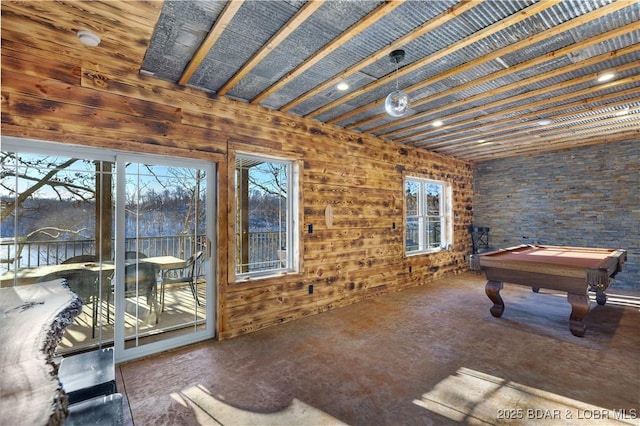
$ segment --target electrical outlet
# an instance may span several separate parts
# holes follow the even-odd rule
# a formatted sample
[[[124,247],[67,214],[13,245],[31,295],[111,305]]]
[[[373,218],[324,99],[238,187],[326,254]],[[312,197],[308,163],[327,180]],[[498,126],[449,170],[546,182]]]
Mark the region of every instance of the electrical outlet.
[[[310,224],[308,226],[308,232],[309,234],[313,233],[313,226],[314,225]]]
[[[313,286],[312,284],[308,286],[308,294],[313,294],[314,290]]]

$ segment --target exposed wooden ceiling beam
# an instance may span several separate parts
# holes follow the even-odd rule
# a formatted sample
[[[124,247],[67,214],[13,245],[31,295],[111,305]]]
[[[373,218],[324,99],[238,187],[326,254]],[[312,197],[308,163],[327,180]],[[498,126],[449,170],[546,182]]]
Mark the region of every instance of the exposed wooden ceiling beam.
[[[429,140],[416,146],[428,145],[435,148],[446,145],[449,141],[449,135],[451,135],[451,140],[456,141],[456,136],[467,134],[470,128],[475,132],[485,132],[485,135],[498,133],[512,126],[518,127],[529,121],[538,121],[542,118],[553,120],[559,120],[565,117],[588,113],[602,109],[609,102],[613,100],[619,100],[620,105],[633,105],[625,97],[633,97],[640,92],[640,88],[634,87],[624,90],[617,90],[611,93],[601,94],[554,106],[546,109],[542,112],[537,110],[521,114],[506,116],[499,112],[486,115],[480,119],[466,120],[454,129],[450,129],[438,135],[430,135]],[[560,112],[564,114],[553,115]]]
[[[547,147],[555,143],[572,142],[583,140],[587,138],[605,136],[611,134],[612,123],[607,123],[597,124],[589,128],[584,128],[578,131],[569,133],[565,132],[556,132],[535,136],[531,135],[511,140],[497,145],[492,145],[491,151],[495,152],[506,151],[521,151],[526,150],[530,151],[535,150],[541,150],[541,145]],[[620,128],[620,131],[626,133],[640,130],[640,126],[637,122],[626,125],[614,123],[613,128]],[[437,152],[453,156],[463,154],[462,150],[458,151],[452,150],[442,151],[438,150]],[[467,156],[471,154],[468,149],[464,154]]]
[[[271,10],[277,19],[263,21],[239,1],[223,1],[215,8],[202,8],[200,3],[186,2],[170,9],[157,2],[91,1],[28,2],[20,1],[2,2],[3,68],[25,93],[44,93],[49,102],[64,96],[64,87],[50,84],[49,78],[82,88],[92,87],[110,98],[124,92],[138,99],[147,99],[152,86],[155,112],[172,117],[177,112],[165,109],[199,90],[225,97],[234,94],[245,83],[266,98],[242,98],[244,102],[275,103],[297,114],[308,110],[307,105],[323,106],[345,93],[333,91],[338,81],[356,81],[373,66],[391,70],[388,54],[410,43],[409,56],[433,59],[433,49],[422,43],[437,37],[450,37],[443,49],[456,49],[457,38],[450,29],[465,27],[472,21],[476,32],[465,40],[477,42],[437,61],[437,76],[427,64],[401,79],[400,84],[415,83],[402,89],[409,93],[413,115],[395,119],[381,113],[386,89],[394,85],[395,74],[388,70],[374,75],[389,74],[388,83],[346,103],[313,118],[388,140],[473,161],[547,150],[618,138],[637,134],[628,122],[640,121],[640,74],[636,71],[640,45],[638,41],[638,0],[599,1],[581,9],[563,1],[493,35],[491,24],[508,25],[502,18],[514,15],[512,22],[537,7],[551,6],[545,1],[482,4],[474,0],[452,1],[453,8],[434,10],[427,0],[412,2],[382,1],[367,5],[364,17],[361,6],[343,8],[329,2],[300,2],[300,10],[293,10],[281,0],[282,7]],[[350,24],[330,26],[334,39],[327,43],[308,43],[312,49],[294,70],[280,69],[268,82],[258,69],[273,54],[285,54],[283,39],[299,32],[301,22],[329,22],[332,13],[347,13]],[[194,78],[208,60],[225,61],[225,49],[249,49],[245,63],[226,63],[224,80]],[[400,16],[409,14],[420,22],[398,28],[399,36],[374,53],[365,40],[383,33]],[[492,46],[497,39],[518,34],[517,41],[506,47],[485,50],[446,64],[445,60],[481,46]],[[346,47],[357,52],[360,63],[346,69],[331,59]],[[87,28],[102,37],[101,46],[88,48],[80,44],[75,31]],[[616,80],[602,85],[588,79],[613,67],[622,72]],[[210,24],[209,36],[187,20],[195,13]],[[189,108],[209,110],[208,95],[194,98]],[[239,19],[258,19],[262,36],[256,36],[255,29],[240,24]],[[135,104],[127,104],[128,113],[137,116],[146,113]],[[226,26],[225,34],[209,47],[203,46],[208,42]],[[115,100],[104,108],[116,112],[123,107]],[[184,124],[192,112],[186,108],[178,111]],[[446,125],[436,128],[430,124],[439,117]],[[542,118],[554,120],[550,126],[537,125]],[[45,80],[37,88],[32,87],[36,76]],[[363,97],[371,99],[366,105],[354,109],[354,102],[361,106]],[[178,82],[182,74],[184,88],[166,82]],[[629,115],[619,119],[615,114],[623,110]],[[194,59],[185,58],[185,44]],[[139,75],[141,67],[154,76]],[[42,119],[53,123],[58,119],[53,116]],[[154,37],[154,30],[169,37]],[[268,86],[283,73],[283,80]],[[285,28],[272,22],[289,22]],[[430,13],[424,13],[423,7],[431,7]],[[479,144],[480,138],[493,144]],[[66,67],[45,64],[72,64]],[[188,66],[194,73],[188,78]],[[268,39],[262,48],[257,44]],[[503,58],[500,68],[494,65]]]
[[[478,162],[527,154],[532,154],[557,150],[622,141],[640,138],[640,129],[611,134],[606,132],[599,135],[592,135],[579,138],[572,136],[551,141],[545,141],[543,149],[540,145],[532,145],[525,147],[513,147],[502,150],[494,148],[467,157],[469,160]]]
[[[421,26],[403,36],[386,47],[377,51],[376,53],[366,58],[354,65],[339,73],[332,78],[317,86],[300,97],[293,100],[279,109],[282,111],[288,111],[306,100],[331,87],[353,74],[378,61],[388,56],[393,50],[397,49],[431,31],[456,17],[475,6],[482,0],[462,0],[461,2],[445,11]]]
[[[506,18],[491,25],[451,45],[444,49],[440,50],[417,61],[366,85],[359,89],[354,91],[319,108],[307,116],[314,117],[330,110],[363,94],[419,69],[452,53],[462,49],[480,40],[498,32],[553,6],[563,0],[548,0],[542,2],[536,3],[516,14],[511,15]]]
[[[445,72],[417,83],[405,89],[407,93],[427,87],[437,82],[463,72],[474,68],[505,55],[578,27],[622,8],[625,4],[621,2],[607,5],[582,16],[578,19],[571,20],[530,37],[495,51]],[[411,102],[411,107],[415,108],[457,92],[480,85],[485,82],[519,72],[523,69],[538,65],[551,59],[577,50],[587,45],[601,42],[610,37],[614,37],[634,30],[638,23],[626,25],[624,32],[616,29],[602,35],[596,36],[540,57],[510,67],[492,74],[446,90],[428,97]],[[329,120],[328,123],[335,123],[385,103],[383,98],[370,104],[356,109],[339,117]],[[415,116],[401,118],[367,131],[368,134],[415,120]],[[388,117],[384,113],[350,125],[346,128],[361,127]]]
[[[529,113],[472,126],[456,130],[450,139],[448,132],[437,139],[431,137],[428,144],[431,149],[438,149],[455,145],[463,149],[467,146],[479,145],[478,139],[483,139],[490,135],[490,141],[501,140],[502,136],[511,137],[521,131],[530,131],[532,126],[538,126],[540,115],[539,110]],[[634,95],[638,93],[638,88],[632,88],[625,91],[617,92],[550,108],[545,110],[545,117],[553,122],[572,122],[574,117],[579,116],[590,118],[602,115],[611,115],[615,112],[600,112],[607,109],[615,111],[620,111],[632,104],[627,100],[619,100],[609,103],[601,103],[614,99],[618,99],[627,95]],[[561,114],[550,115],[558,111],[565,111]],[[486,132],[484,136],[479,136],[484,132]],[[575,108],[581,108],[577,112]],[[640,105],[640,100],[636,103]]]
[[[535,138],[541,138],[545,140],[555,137],[562,138],[579,136],[584,133],[589,134],[604,132],[617,126],[632,129],[636,126],[640,129],[640,124],[632,120],[640,119],[640,106],[638,108],[624,115],[618,115],[613,112],[605,112],[587,117],[582,117],[548,126],[550,129],[542,131],[528,127],[497,138],[492,138],[489,142],[462,145],[462,144],[451,145],[434,149],[438,152],[448,155],[454,155],[467,154],[475,151],[479,147],[500,144],[505,144],[513,146],[532,141],[533,137],[531,133],[536,132]]]
[[[489,91],[484,92],[430,111],[424,117],[460,107],[460,106],[480,101],[488,97],[507,93],[512,90],[516,90],[520,87],[542,81],[568,73],[584,67],[606,61],[616,57],[634,53],[640,51],[640,45],[632,45],[614,52],[602,54],[588,59],[577,64],[570,65],[514,83]],[[468,114],[460,112],[446,116],[448,133],[453,134],[453,129],[470,122],[476,123],[480,120],[485,120],[494,117],[496,113],[487,115],[485,110],[509,103],[505,99],[472,108],[479,116],[460,122],[454,122],[455,118],[461,117]],[[404,133],[404,136],[393,139],[400,142],[404,142],[417,136],[426,136],[438,131],[431,128],[429,123],[421,123],[383,134],[388,138]],[[509,98],[515,101],[522,100],[534,96],[533,93],[539,96],[560,88],[568,84],[577,84],[596,79],[597,75],[591,75],[550,86],[530,92],[522,93]],[[550,103],[564,100],[570,94],[563,97],[556,97],[545,101]],[[419,129],[429,129],[407,134],[407,132]],[[599,86],[594,86],[590,90],[597,91]],[[531,108],[530,103],[523,108]],[[508,110],[514,113],[519,111]],[[502,112],[497,115],[504,116]]]
[[[370,13],[364,18],[360,20],[309,58],[293,70],[282,77],[278,81],[254,98],[251,103],[255,104],[260,102],[283,87],[315,65],[331,53],[362,32],[375,23],[385,15],[402,4],[406,0],[395,0],[384,3]],[[297,99],[298,102],[302,102],[312,96],[306,94]],[[290,109],[289,104],[281,108],[282,112]]]
[[[304,4],[293,17],[256,52],[242,67],[237,73],[220,88],[217,93],[224,96],[230,90],[264,59],[280,44],[288,37],[318,9],[323,5],[324,0],[314,0]]]
[[[235,15],[242,5],[245,0],[235,0],[227,2],[225,7],[219,18],[212,27],[209,33],[201,44],[183,72],[177,83],[181,85],[186,85],[206,56],[212,47],[220,37]]]
[[[421,142],[414,139],[417,138],[426,139],[431,133],[453,128],[464,123],[475,122],[486,117],[487,110],[530,99],[539,99],[539,100],[501,110],[498,114],[502,116],[517,113],[523,110],[543,106],[549,103],[555,103],[581,96],[588,96],[592,93],[625,83],[632,83],[638,80],[640,76],[635,76],[574,91],[562,96],[550,99],[545,96],[554,91],[592,81],[596,79],[598,75],[591,74],[534,90],[503,99],[467,109],[447,116],[447,126],[436,130],[428,123],[420,125],[412,130],[419,128],[428,128],[408,135],[393,139],[395,141],[414,144]],[[618,73],[637,68],[637,64],[631,63],[612,68],[612,71]],[[453,120],[469,115],[473,118],[458,122]],[[634,45],[634,49],[640,49],[640,45]],[[478,99],[485,98],[479,93]],[[477,98],[475,97],[466,98],[470,100]],[[449,109],[449,105],[442,109]],[[401,133],[397,131],[392,133]]]
[[[452,150],[446,153],[442,151],[443,155],[471,157],[475,160],[482,158],[486,159],[486,155],[493,157],[493,155],[507,156],[518,155],[515,153],[527,153],[544,152],[555,146],[556,147],[560,146],[564,147],[582,145],[592,139],[612,138],[612,134],[605,127],[591,129],[587,132],[581,132],[578,134],[550,134],[545,137],[537,137],[532,135],[506,142],[480,145],[472,150],[462,150],[455,152]],[[640,127],[636,124],[631,125],[634,127],[618,132],[622,137],[617,140],[622,140],[626,139],[640,131]]]

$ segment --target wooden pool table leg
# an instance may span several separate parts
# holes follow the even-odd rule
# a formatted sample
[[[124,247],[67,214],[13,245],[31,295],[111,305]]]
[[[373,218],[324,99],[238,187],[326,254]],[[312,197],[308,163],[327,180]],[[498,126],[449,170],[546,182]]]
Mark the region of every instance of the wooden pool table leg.
[[[504,308],[504,303],[499,293],[503,286],[503,282],[497,281],[488,280],[485,287],[485,293],[493,303],[493,305],[490,309],[491,314],[495,317],[499,317],[503,314]]]
[[[595,291],[596,291],[596,300],[598,305],[605,305],[607,300],[607,297],[602,288],[598,287]]]
[[[588,294],[581,294],[567,293],[567,299],[573,308],[570,317],[570,325],[569,327],[572,334],[578,337],[583,337],[586,329],[585,318],[590,308],[590,300]]]

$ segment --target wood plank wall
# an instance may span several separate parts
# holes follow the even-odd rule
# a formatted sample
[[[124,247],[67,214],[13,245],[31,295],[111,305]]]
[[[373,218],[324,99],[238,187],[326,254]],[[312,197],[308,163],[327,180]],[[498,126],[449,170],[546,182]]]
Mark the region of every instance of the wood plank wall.
[[[2,134],[7,135],[113,149],[204,159],[218,164],[218,337],[223,339],[357,302],[381,294],[426,284],[440,277],[468,270],[469,238],[467,228],[472,222],[472,167],[469,163],[420,151],[316,122],[221,98],[137,73],[138,64],[95,53],[87,57],[72,51],[54,51],[52,46],[6,40],[3,35],[2,64]],[[300,274],[240,283],[233,282],[231,232],[223,232],[232,226],[231,187],[234,155],[238,151],[268,154],[298,160],[302,166],[302,250],[303,268]],[[452,250],[428,255],[405,257],[403,242],[403,177],[405,173],[450,182],[453,190],[454,238]],[[334,219],[331,229],[325,223],[325,209],[331,205]],[[306,232],[308,224],[313,224],[313,233]],[[308,292],[308,285],[313,285],[313,295]]]

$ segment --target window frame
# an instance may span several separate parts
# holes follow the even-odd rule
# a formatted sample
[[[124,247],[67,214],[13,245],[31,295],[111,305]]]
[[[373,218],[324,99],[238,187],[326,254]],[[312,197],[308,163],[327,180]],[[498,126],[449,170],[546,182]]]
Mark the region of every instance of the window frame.
[[[451,245],[453,233],[452,226],[452,198],[451,185],[447,182],[423,177],[415,175],[405,175],[403,179],[403,195],[404,223],[405,223],[403,235],[404,253],[405,256],[412,256],[433,253],[451,249]],[[436,216],[428,214],[425,196],[425,187],[428,185],[436,185],[440,187],[442,196],[439,201],[440,214]],[[438,247],[428,247],[426,243],[427,241],[427,229],[426,224],[430,218],[439,217],[441,230],[440,241]],[[406,189],[409,182],[418,183],[417,215],[410,216],[407,207],[407,193]],[[418,220],[418,248],[414,250],[408,250],[407,241],[408,225],[411,218]]]
[[[299,160],[283,157],[279,157],[257,153],[241,152],[237,151],[229,163],[231,175],[231,194],[233,206],[230,219],[232,226],[229,227],[231,231],[229,245],[233,253],[230,257],[230,271],[235,283],[244,283],[255,280],[300,273],[302,262],[299,255],[301,233],[300,229],[301,217],[301,203],[300,174],[301,166]],[[286,234],[285,239],[287,248],[284,256],[285,265],[282,267],[256,271],[242,272],[238,273],[238,249],[236,237],[238,233],[238,194],[237,165],[238,159],[243,159],[260,162],[269,162],[287,165],[287,204]]]

